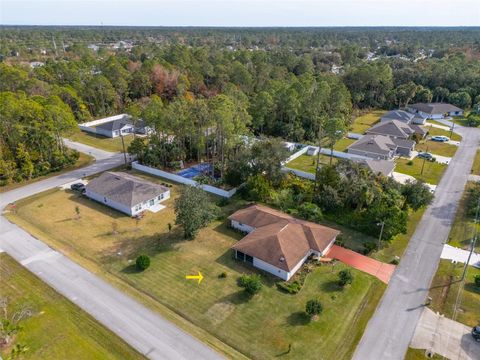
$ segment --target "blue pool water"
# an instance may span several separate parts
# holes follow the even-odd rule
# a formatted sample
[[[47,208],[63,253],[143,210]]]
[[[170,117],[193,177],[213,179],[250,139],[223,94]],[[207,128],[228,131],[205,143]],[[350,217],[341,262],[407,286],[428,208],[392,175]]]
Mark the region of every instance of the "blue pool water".
[[[181,170],[176,174],[185,178],[192,179],[204,173],[210,172],[212,168],[210,163],[200,163],[189,168]]]

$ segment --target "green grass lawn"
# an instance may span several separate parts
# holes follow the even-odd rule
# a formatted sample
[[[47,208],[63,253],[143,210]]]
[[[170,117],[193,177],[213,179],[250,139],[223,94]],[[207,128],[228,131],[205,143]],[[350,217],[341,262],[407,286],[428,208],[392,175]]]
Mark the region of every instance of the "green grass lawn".
[[[476,175],[480,175],[480,149],[479,151],[478,149],[475,157],[474,162],[472,166],[472,174]]]
[[[121,137],[114,138],[110,138],[99,135],[93,134],[79,130],[66,137],[69,138],[68,139],[107,151],[114,152],[123,152],[123,149]],[[125,149],[127,149],[130,144],[134,138],[133,134],[124,136]]]
[[[460,279],[462,274],[464,265],[460,263],[454,264],[447,260],[441,260],[436,274],[432,282],[429,295],[432,299],[431,309],[437,311],[452,319],[457,295],[461,285]],[[468,326],[474,326],[480,324],[480,288],[475,286],[474,281],[474,275],[480,275],[480,270],[469,265],[465,283],[461,290],[462,291],[461,300],[458,308],[456,320]]]
[[[448,157],[453,157],[456,152],[458,148],[456,145],[445,143],[427,140],[422,140],[419,144],[415,145],[415,150],[419,151],[419,152],[423,151],[427,151],[433,154]]]
[[[429,128],[429,124],[434,124],[442,126],[449,128],[451,128],[448,125],[444,124],[439,121],[431,119],[427,119],[425,126],[427,128]]]
[[[351,126],[350,132],[354,133],[363,134],[372,126],[376,123],[380,121],[380,117],[387,111],[384,110],[375,110],[361,116],[355,118]]]
[[[59,171],[53,172],[43,176],[32,179],[27,181],[23,181],[19,183],[14,183],[4,186],[0,186],[0,193],[6,192],[17,188],[23,186],[55,176],[56,176],[69,171],[86,166],[94,162],[95,159],[93,157],[81,152],[79,158],[75,164],[67,167]]]
[[[345,151],[347,148],[349,146],[355,142],[356,141],[355,139],[343,138],[336,142],[333,148],[337,151]]]
[[[431,136],[446,136],[450,138],[451,140],[456,141],[461,141],[462,137],[458,134],[457,133],[437,128],[430,126],[425,126],[424,128],[428,131],[428,135]]]
[[[263,359],[281,356],[292,344],[292,351],[286,357],[293,359],[317,359],[320,353],[324,359],[350,359],[364,329],[384,291],[385,285],[373,277],[354,270],[355,280],[351,286],[342,291],[336,285],[337,273],[346,265],[321,265],[308,275],[305,285],[299,294],[291,295],[280,292],[275,286],[276,278],[260,271],[265,286],[253,299],[247,299],[235,282],[242,273],[258,272],[251,267],[244,266],[233,259],[230,247],[243,236],[227,228],[224,221],[216,221],[201,231],[194,241],[185,241],[176,225],[169,233],[168,223],[174,224],[173,200],[177,195],[177,186],[172,187],[172,198],[166,202],[167,208],[156,214],[149,213],[137,224],[134,220],[98,203],[91,201],[69,191],[53,190],[18,202],[16,214],[10,213],[6,216],[54,247],[71,256],[84,265],[95,266],[99,274],[106,272],[123,286],[139,290],[131,292],[143,302],[155,301],[205,331],[203,340],[211,344],[213,335],[234,349],[224,350],[228,358],[241,358],[235,349],[254,359]],[[317,297],[325,307],[318,321],[309,322],[303,313],[306,301]],[[142,274],[135,271],[133,261],[140,252],[150,254],[152,266]],[[200,270],[205,277],[201,284],[185,280],[185,275],[194,274]],[[242,204],[233,201],[223,212],[229,213]],[[80,219],[75,219],[75,205],[80,207]],[[217,277],[222,271],[228,273],[225,279]]]
[[[306,155],[302,155],[297,158],[286,164],[285,166],[289,168],[296,169],[315,174],[316,167],[317,155],[312,156]],[[338,161],[337,158],[332,158],[329,156],[321,154],[320,157],[320,164],[330,164],[330,159],[332,162],[333,165]]]
[[[135,351],[114,334],[105,328],[89,315],[48,286],[6,254],[0,253],[0,279],[1,297],[8,297],[10,313],[17,307],[26,306],[33,310],[34,314],[20,323],[23,329],[16,338],[14,343],[26,345],[29,349],[20,359],[48,359],[55,360],[74,359],[78,360],[105,359],[144,359],[144,357]],[[3,349],[0,353],[5,360],[10,349]]]
[[[449,244],[454,246],[468,250],[472,239],[474,235],[475,225],[473,217],[468,217],[465,213],[466,209],[467,195],[467,190],[473,186],[473,182],[468,182],[465,188],[465,190],[459,203],[453,224],[451,230],[449,234]],[[480,241],[477,241],[475,251],[480,253]],[[480,234],[480,224],[477,224],[477,228]]]
[[[401,173],[407,174],[412,176],[427,183],[432,184],[438,184],[443,174],[447,167],[447,165],[434,162],[425,161],[424,170],[422,175],[421,172],[423,163],[423,159],[417,158],[412,159],[413,165],[408,165],[410,160],[401,158],[396,161],[396,166],[395,171]]]
[[[467,124],[467,119],[464,117],[456,117],[458,118],[453,118],[453,120],[449,120],[455,123],[456,124],[463,126],[468,127]]]
[[[408,348],[408,350],[404,359],[405,360],[421,360],[425,359],[436,360],[442,360],[443,358],[442,356],[435,354],[431,357],[427,357],[425,353],[427,351],[423,349],[418,349]]]

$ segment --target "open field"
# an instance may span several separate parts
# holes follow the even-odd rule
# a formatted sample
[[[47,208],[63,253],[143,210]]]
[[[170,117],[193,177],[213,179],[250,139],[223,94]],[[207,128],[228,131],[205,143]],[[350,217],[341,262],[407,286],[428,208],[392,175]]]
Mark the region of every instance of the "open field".
[[[410,160],[402,158],[396,160],[396,166],[395,171],[401,173],[407,174],[412,176],[427,183],[432,184],[438,184],[443,174],[446,169],[447,165],[442,164],[434,162],[425,161],[424,169],[422,175],[421,173],[424,160],[419,158],[414,158],[411,165],[409,165]]]
[[[296,169],[315,174],[316,173],[316,169],[317,155],[312,156],[306,155],[302,155],[297,158],[286,164],[285,166],[289,168]],[[337,158],[332,158],[329,156],[321,154],[320,157],[320,164],[330,164],[330,159],[332,162],[333,165],[338,161]]]
[[[430,136],[446,136],[450,138],[451,140],[456,141],[461,141],[462,137],[458,134],[457,133],[437,128],[430,126],[425,126],[425,128],[428,132],[429,137]]]
[[[472,174],[476,175],[480,175],[480,149],[479,151],[478,149],[475,157],[474,162],[472,166]]]
[[[343,138],[336,142],[333,148],[337,151],[345,151],[349,145],[353,144],[356,140],[355,139]]]
[[[354,120],[350,130],[350,132],[354,133],[363,134],[367,130],[373,125],[379,121],[381,116],[387,111],[383,110],[375,110],[363,115],[358,117]]]
[[[67,191],[53,190],[18,202],[16,214],[9,213],[8,217],[55,248],[81,261],[95,265],[100,273],[106,271],[125,287],[129,285],[139,291],[133,292],[143,302],[155,300],[244,354],[255,359],[273,358],[287,351],[289,344],[293,347],[287,358],[296,359],[318,358],[320,352],[325,359],[349,359],[385,288],[384,284],[372,277],[354,270],[355,281],[342,292],[336,285],[337,273],[346,265],[320,265],[308,277],[304,287],[298,295],[283,294],[275,286],[276,279],[262,271],[264,287],[253,299],[247,299],[235,282],[241,274],[258,271],[233,260],[230,248],[242,235],[228,228],[223,220],[216,221],[201,231],[194,241],[184,241],[178,226],[168,232],[168,223],[174,224],[173,200],[177,195],[177,187],[173,186],[171,199],[166,202],[167,208],[156,214],[149,213],[138,224],[132,219],[104,206]],[[318,297],[324,306],[324,311],[317,322],[310,322],[303,314],[306,301]],[[140,253],[150,254],[152,261],[151,267],[143,273],[136,272],[131,262]],[[201,271],[205,278],[200,285],[193,281],[186,281],[184,276]],[[222,209],[226,215],[242,204],[235,201]],[[75,219],[74,207],[78,205],[80,209],[80,219]],[[228,273],[225,279],[217,277],[222,271]]]
[[[123,152],[123,149],[121,137],[114,138],[110,138],[99,135],[88,133],[80,130],[76,130],[73,134],[67,136],[67,138],[73,141],[78,142],[94,147],[107,151],[114,152]],[[124,136],[125,149],[127,149],[129,145],[133,140],[134,138],[133,134]]]
[[[0,285],[2,297],[8,298],[11,309],[25,305],[34,310],[34,315],[20,323],[23,328],[17,337],[15,343],[26,345],[29,349],[20,359],[77,359],[81,360],[100,359],[145,359],[142,355],[136,352],[114,334],[98,323],[91,317],[40,280],[3,252],[0,256]],[[1,354],[6,360],[8,351],[4,349]]]
[[[475,226],[474,219],[466,215],[467,190],[472,187],[473,183],[472,182],[468,182],[463,193],[462,197],[458,206],[453,225],[449,234],[449,243],[450,245],[469,250],[470,248],[471,241],[474,235]],[[477,241],[475,251],[480,253],[480,241]],[[480,224],[476,224],[479,233],[480,235]]]
[[[441,260],[437,271],[431,285],[429,296],[433,298],[431,306],[432,310],[437,311],[452,319],[454,311],[454,307],[459,289],[461,284],[460,280],[464,265],[460,263],[454,264],[447,260]],[[480,275],[480,270],[469,265],[465,284],[463,287],[458,308],[456,320],[468,326],[474,326],[480,324],[480,288],[475,286],[474,281],[474,275]]]
[[[451,144],[433,141],[427,140],[422,140],[419,144],[415,145],[415,150],[422,152],[427,151],[433,154],[448,157],[453,157],[456,152],[458,148],[457,146]]]
[[[59,171],[49,173],[49,174],[39,177],[27,181],[23,181],[19,183],[14,183],[4,186],[0,186],[0,193],[6,192],[38,181],[44,180],[51,177],[59,175],[66,172],[72,171],[72,170],[86,166],[94,162],[95,159],[93,157],[83,153],[80,153],[79,159],[77,161],[74,165],[65,168]]]

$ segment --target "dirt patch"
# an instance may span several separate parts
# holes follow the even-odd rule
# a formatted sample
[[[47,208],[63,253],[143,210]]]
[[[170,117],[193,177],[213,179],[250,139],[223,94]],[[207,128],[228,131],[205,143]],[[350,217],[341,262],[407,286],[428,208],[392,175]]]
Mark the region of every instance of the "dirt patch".
[[[216,303],[208,309],[206,313],[205,312],[205,316],[214,326],[218,325],[224,321],[235,309],[235,305],[233,303],[226,301],[228,302],[222,302]]]

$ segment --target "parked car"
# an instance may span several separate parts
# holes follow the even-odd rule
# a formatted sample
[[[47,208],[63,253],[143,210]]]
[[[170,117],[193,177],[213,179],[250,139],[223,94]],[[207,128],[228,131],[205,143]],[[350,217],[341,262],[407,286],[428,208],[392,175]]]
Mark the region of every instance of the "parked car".
[[[427,160],[433,160],[433,155],[431,153],[427,152],[421,152],[416,155],[420,158],[423,158]]]
[[[70,186],[70,187],[72,191],[76,191],[82,193],[84,193],[86,190],[85,185],[82,183],[75,183]]]
[[[471,333],[474,339],[478,342],[480,342],[480,326],[476,326],[472,329]]]
[[[433,141],[442,142],[446,142],[450,141],[450,138],[446,136],[432,136],[431,139]]]

